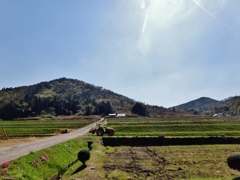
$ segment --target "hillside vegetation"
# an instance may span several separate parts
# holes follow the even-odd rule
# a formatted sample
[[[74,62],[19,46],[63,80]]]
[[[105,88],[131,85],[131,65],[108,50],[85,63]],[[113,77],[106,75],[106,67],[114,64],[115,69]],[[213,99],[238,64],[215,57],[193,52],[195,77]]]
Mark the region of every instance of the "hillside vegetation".
[[[128,115],[136,115],[152,117],[169,117],[209,115],[210,116],[216,113],[223,113],[230,116],[234,116],[239,115],[240,105],[240,96],[231,97],[224,100],[220,101],[205,97],[200,98],[168,109],[163,107],[147,105],[111,91],[79,80],[74,79],[60,78],[47,82],[43,82],[29,86],[24,86],[13,88],[3,88],[0,92],[0,119],[14,119],[19,118],[40,117],[66,116],[77,115],[81,116],[96,115],[107,115],[110,113],[124,113]]]
[[[221,101],[216,100],[206,97],[202,97],[198,99],[173,107],[174,111],[179,112],[185,112],[196,114],[207,115],[211,115],[217,113],[223,113],[227,116],[235,116],[240,114],[240,96],[233,96],[235,97],[230,97]]]
[[[24,86],[13,88],[3,88],[0,92],[0,119],[10,119],[43,116],[55,116],[84,115],[106,115],[110,113],[131,113],[132,107],[137,103],[132,99],[105,89],[101,87],[86,83],[82,81],[78,80],[63,78],[58,79],[47,82],[43,82],[29,86]],[[152,115],[159,116],[167,110],[164,108],[156,106],[151,106],[140,103],[146,111],[145,115],[152,116]]]

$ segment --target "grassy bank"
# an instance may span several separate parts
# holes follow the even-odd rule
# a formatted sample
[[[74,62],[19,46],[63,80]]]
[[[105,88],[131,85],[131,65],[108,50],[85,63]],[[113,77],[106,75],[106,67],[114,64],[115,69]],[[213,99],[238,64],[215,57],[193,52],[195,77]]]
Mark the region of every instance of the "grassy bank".
[[[36,152],[32,152],[25,156],[19,158],[11,162],[8,168],[4,169],[4,173],[2,173],[1,179],[7,178],[20,179],[18,180],[25,179],[32,179],[37,180],[48,179],[58,172],[62,171],[67,165],[77,159],[78,152],[82,149],[87,149],[87,141],[92,139],[88,137],[82,137],[76,139],[65,142]]]

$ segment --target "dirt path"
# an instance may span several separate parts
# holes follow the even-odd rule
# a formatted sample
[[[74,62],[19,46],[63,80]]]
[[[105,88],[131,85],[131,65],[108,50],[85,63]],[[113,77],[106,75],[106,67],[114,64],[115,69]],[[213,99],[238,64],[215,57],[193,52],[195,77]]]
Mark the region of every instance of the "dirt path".
[[[46,137],[30,137],[26,138],[20,138],[12,139],[4,140],[0,140],[0,148],[9,146],[13,146],[21,144],[26,143],[37,141],[44,139],[46,139]]]
[[[63,142],[68,140],[73,139],[79,136],[81,136],[87,133],[91,127],[95,126],[95,123],[89,125],[69,133],[51,137],[47,138],[43,138],[41,139],[37,138],[22,139],[23,143],[19,143],[21,142],[20,138],[19,140],[9,140],[9,146],[3,147],[3,144],[1,144],[0,151],[0,165],[6,161],[10,161],[22,156],[29,154],[30,152],[34,152]],[[30,140],[32,142],[30,142],[26,140]],[[5,146],[6,145],[5,143],[7,142],[4,142]],[[0,140],[3,141],[5,140]]]

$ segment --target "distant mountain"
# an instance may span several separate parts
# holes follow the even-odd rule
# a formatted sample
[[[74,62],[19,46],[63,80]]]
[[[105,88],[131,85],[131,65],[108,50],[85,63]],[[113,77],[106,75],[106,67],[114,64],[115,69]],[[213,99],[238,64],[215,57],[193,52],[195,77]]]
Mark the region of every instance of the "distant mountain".
[[[216,106],[219,106],[221,102],[207,97],[201,97],[201,98],[194,100],[191,101],[174,107],[176,108],[174,109],[178,110],[182,109],[186,111],[194,110],[199,111],[213,110]]]
[[[189,112],[188,113],[198,114],[209,115],[217,113],[224,113],[227,115],[237,115],[239,114],[240,106],[240,96],[236,96],[234,97],[230,97],[224,100],[220,101],[216,100],[206,97],[202,97],[198,99],[176,106],[172,107],[176,110],[175,111]]]
[[[130,113],[133,106],[136,102],[132,99],[105,89],[79,80],[63,78],[58,79],[47,82],[43,82],[29,86],[24,86],[13,88],[3,88],[0,92],[0,119],[7,119],[22,118],[36,116],[54,116],[85,115],[106,115],[113,112],[122,113]],[[145,105],[150,116],[159,116],[163,114],[163,112],[168,111],[165,108],[156,106]]]
[[[229,114],[238,115],[240,114],[240,96],[233,96],[235,97],[230,97],[222,101],[223,104],[222,108],[224,112],[225,111],[229,112]]]

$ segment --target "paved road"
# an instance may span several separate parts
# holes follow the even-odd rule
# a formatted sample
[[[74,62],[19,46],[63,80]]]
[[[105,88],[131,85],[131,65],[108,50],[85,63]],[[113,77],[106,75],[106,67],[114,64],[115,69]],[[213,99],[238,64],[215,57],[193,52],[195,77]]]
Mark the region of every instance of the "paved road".
[[[89,125],[69,133],[51,137],[41,140],[38,141],[21,144],[15,146],[11,146],[5,147],[0,148],[0,165],[7,161],[10,161],[22,156],[29,154],[30,152],[34,152],[42,149],[45,148],[61,143],[85,134],[90,130],[90,128],[96,125],[96,123],[94,123]],[[103,118],[99,121],[103,121],[104,120]]]

